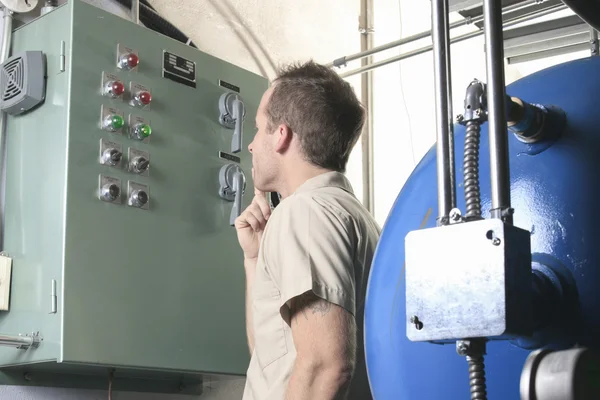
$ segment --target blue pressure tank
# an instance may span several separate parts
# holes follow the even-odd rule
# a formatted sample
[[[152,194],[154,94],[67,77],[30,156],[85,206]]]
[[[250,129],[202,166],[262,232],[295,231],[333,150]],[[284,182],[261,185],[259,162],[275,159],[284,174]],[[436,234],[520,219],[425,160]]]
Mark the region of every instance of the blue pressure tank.
[[[554,326],[531,337],[508,341],[490,341],[485,359],[488,395],[490,399],[518,400],[520,377],[526,358],[534,348],[542,347],[558,349],[579,345],[598,350],[600,334],[600,199],[600,57],[592,57],[558,65],[523,78],[507,87],[507,95],[556,111],[546,124],[547,139],[535,144],[526,145],[509,132],[511,198],[515,225],[531,232],[532,262],[551,268],[561,276],[568,288],[561,304],[568,309]],[[463,400],[469,398],[469,375],[466,359],[456,354],[456,346],[409,341],[406,335],[405,283],[404,279],[405,237],[411,230],[436,227],[437,207],[436,154],[434,146],[422,159],[401,191],[386,221],[374,260],[369,281],[365,314],[365,347],[371,389],[376,400]],[[490,201],[490,165],[487,123],[482,126],[480,152],[481,203],[484,217],[489,219]],[[461,126],[455,126],[455,145],[458,207],[465,213],[462,170],[465,129]],[[459,252],[469,252],[469,243],[465,243]],[[421,250],[436,252],[436,243],[431,243],[431,248]],[[549,301],[550,312],[560,312],[559,304],[554,311]],[[559,109],[565,114],[561,120]]]

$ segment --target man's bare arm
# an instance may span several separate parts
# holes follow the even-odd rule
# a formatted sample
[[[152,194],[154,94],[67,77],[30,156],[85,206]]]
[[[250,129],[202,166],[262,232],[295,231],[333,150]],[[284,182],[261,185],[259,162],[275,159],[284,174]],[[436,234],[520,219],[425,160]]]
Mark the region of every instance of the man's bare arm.
[[[312,292],[308,292],[291,300],[290,308],[291,312],[290,323],[297,355],[287,392],[286,400],[332,400],[345,399],[354,373],[356,354],[356,324],[354,316],[344,309],[317,296]]]
[[[252,356],[254,349],[254,333],[253,326],[252,303],[251,292],[255,274],[256,271],[257,259],[244,259],[244,263],[246,279],[245,307],[246,315],[246,329],[249,351]]]

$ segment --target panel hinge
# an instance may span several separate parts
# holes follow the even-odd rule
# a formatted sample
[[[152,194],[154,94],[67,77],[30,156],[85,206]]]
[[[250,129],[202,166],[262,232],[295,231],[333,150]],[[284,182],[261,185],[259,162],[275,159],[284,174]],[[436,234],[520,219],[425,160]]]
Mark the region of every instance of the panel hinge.
[[[65,41],[61,41],[60,47],[59,66],[59,71],[61,72],[65,72],[66,68],[66,43]]]
[[[56,314],[57,312],[57,282],[54,278],[51,282],[51,310],[49,314]]]

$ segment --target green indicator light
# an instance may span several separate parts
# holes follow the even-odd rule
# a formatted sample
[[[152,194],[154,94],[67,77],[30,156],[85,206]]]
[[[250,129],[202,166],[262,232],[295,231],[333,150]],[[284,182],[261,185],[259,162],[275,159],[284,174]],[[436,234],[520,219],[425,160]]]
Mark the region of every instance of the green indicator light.
[[[122,128],[124,124],[124,120],[121,116],[117,115],[112,115],[110,119],[110,123],[113,129],[117,130]]]
[[[152,132],[152,130],[150,126],[145,124],[140,127],[140,134],[145,138],[150,136]]]
[[[140,123],[135,126],[135,135],[138,139],[142,140],[147,138],[152,134],[152,130],[150,126],[146,124]]]

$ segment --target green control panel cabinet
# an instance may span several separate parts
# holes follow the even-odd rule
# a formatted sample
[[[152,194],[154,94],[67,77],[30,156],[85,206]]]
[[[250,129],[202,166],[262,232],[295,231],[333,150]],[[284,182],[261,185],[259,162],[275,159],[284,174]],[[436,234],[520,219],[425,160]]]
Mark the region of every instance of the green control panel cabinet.
[[[231,220],[252,200],[251,156],[247,148],[254,135],[254,117],[268,80],[79,0],[70,0],[67,4],[14,31],[12,55],[28,50],[44,52],[46,64],[46,91],[44,103],[25,113],[7,116],[4,250],[13,261],[9,311],[0,311],[0,333],[4,335],[39,335],[39,346],[26,349],[0,346],[0,364],[4,383],[85,387],[84,381],[106,383],[110,371],[125,390],[128,378],[139,385],[131,390],[162,391],[169,385],[183,393],[186,382],[199,383],[205,377],[245,375],[249,360],[244,317],[245,280],[242,255]]]

